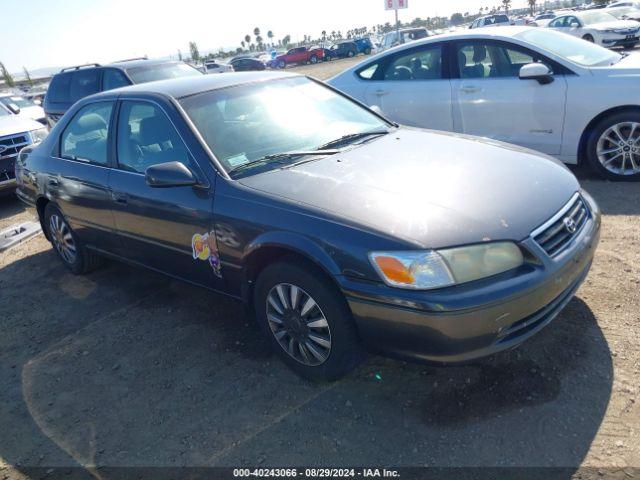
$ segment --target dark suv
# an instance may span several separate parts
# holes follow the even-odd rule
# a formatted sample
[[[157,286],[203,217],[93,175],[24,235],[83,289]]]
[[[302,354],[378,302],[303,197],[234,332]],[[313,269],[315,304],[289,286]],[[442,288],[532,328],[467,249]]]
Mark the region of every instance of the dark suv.
[[[65,68],[53,77],[47,92],[43,106],[48,125],[52,127],[75,102],[85,97],[95,93],[129,85],[173,78],[202,75],[199,70],[181,61],[151,60],[141,58],[120,61],[103,66],[97,63],[76,66]]]

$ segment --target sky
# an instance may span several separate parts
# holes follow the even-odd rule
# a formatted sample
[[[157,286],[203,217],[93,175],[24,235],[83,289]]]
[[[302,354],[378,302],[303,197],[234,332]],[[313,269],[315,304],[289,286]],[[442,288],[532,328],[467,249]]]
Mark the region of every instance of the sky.
[[[10,72],[20,72],[24,66],[29,70],[93,62],[106,63],[120,59],[147,55],[151,57],[177,56],[178,49],[188,56],[188,41],[195,41],[201,52],[239,46],[244,36],[259,27],[265,39],[267,30],[273,30],[276,40],[288,34],[295,42],[306,34],[318,38],[322,30],[346,32],[349,28],[367,26],[394,21],[393,11],[384,11],[384,0],[133,0],[0,0],[0,17],[2,21],[0,32],[0,59]],[[448,16],[455,12],[477,12],[480,7],[495,7],[501,0],[409,0],[407,10],[400,10],[400,21],[406,21],[417,17]],[[526,0],[512,0],[513,7],[525,7]]]

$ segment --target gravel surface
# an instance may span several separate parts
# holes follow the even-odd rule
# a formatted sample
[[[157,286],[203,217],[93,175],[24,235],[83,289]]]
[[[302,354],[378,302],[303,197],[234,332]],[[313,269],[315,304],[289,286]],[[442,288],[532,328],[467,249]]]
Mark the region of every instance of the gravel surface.
[[[77,277],[67,272],[41,234],[0,255],[0,478],[24,478],[32,467],[42,466],[57,472],[71,466],[238,466],[344,465],[403,466],[591,466],[604,475],[631,466],[640,467],[640,408],[637,398],[640,381],[640,184],[604,182],[577,170],[581,183],[598,201],[604,212],[602,238],[591,273],[573,300],[554,322],[519,348],[465,366],[447,367],[425,366],[372,357],[348,377],[333,384],[312,384],[294,375],[272,353],[238,303],[147,271],[111,262],[92,274]],[[32,218],[15,198],[0,199],[0,228]],[[349,63],[344,61],[294,69],[324,78]]]

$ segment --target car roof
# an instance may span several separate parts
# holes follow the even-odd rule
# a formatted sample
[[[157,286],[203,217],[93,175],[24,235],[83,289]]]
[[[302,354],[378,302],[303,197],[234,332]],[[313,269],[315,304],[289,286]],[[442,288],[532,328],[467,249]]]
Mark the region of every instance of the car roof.
[[[184,97],[203,92],[245,84],[270,80],[274,79],[300,77],[300,75],[291,73],[267,71],[243,72],[226,73],[222,75],[203,75],[150,82],[133,85],[103,92],[92,96],[92,98],[117,95],[146,94],[158,94],[178,99]]]
[[[133,68],[141,66],[148,66],[164,64],[171,63],[185,63],[177,60],[159,60],[137,59],[134,60],[130,60],[118,61],[108,64],[102,65],[104,67],[118,67],[126,69],[127,68]]]

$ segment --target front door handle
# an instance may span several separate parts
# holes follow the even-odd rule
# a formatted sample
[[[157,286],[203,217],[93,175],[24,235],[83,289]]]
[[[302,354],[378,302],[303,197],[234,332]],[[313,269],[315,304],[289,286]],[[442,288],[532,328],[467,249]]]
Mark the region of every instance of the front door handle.
[[[112,197],[113,201],[117,203],[126,205],[128,202],[128,196],[126,193],[120,192],[114,192],[116,191],[112,192]]]
[[[479,87],[473,86],[462,86],[460,90],[464,93],[475,93],[479,91],[480,89]]]
[[[379,89],[374,92],[376,96],[380,97],[383,96],[387,95],[390,92],[385,90]]]

